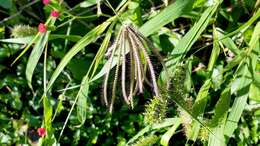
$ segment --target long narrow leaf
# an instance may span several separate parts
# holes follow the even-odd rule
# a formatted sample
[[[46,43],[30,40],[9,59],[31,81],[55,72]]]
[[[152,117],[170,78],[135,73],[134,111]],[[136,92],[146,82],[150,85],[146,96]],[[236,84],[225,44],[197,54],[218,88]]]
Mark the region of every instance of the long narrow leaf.
[[[30,36],[26,37],[18,38],[0,39],[0,42],[10,43],[21,44],[28,44],[33,40],[35,36]],[[77,35],[68,35],[70,36],[59,34],[50,34],[49,36],[49,40],[60,39],[65,39],[69,40],[73,42],[76,42],[82,38],[81,36]],[[36,39],[35,41],[37,41]]]
[[[150,132],[154,130],[160,129],[171,126],[172,125],[173,125],[181,119],[178,118],[168,118],[166,119],[160,123],[146,126],[146,127],[141,130],[132,138],[128,141],[126,145],[127,145],[135,141],[140,137],[144,135],[145,133]]]
[[[51,140],[55,137],[53,137],[52,120],[52,116],[53,112],[52,114],[53,110],[52,107],[50,103],[50,101],[47,96],[44,96],[43,99],[44,115],[44,127],[45,127],[47,131],[47,135],[45,139],[44,137],[44,144],[47,145],[53,145],[54,141],[55,140]]]
[[[234,102],[228,117],[228,120],[225,126],[225,135],[229,137],[231,137],[234,131],[237,127],[237,124],[241,116],[247,102],[249,90],[249,87],[252,81],[252,74],[254,74],[255,73],[250,73],[249,65],[250,63],[249,58],[245,58],[247,59],[245,61],[241,63],[241,70],[239,67],[239,70],[236,76],[240,77],[236,79],[233,86],[235,88],[233,92],[237,92],[237,96]],[[260,23],[257,23],[257,24],[254,30],[253,34],[249,43],[249,48],[247,49],[247,53],[250,55],[252,53],[258,52],[259,51],[259,47],[260,27]],[[238,84],[237,86],[235,85]]]
[[[33,73],[39,60],[41,56],[45,46],[48,40],[48,39],[50,32],[49,30],[47,33],[41,34],[39,39],[36,43],[29,57],[28,62],[26,68],[26,78],[28,82],[30,88],[32,89],[32,83],[31,85]]]
[[[233,35],[241,32],[245,32],[245,30],[251,26],[255,21],[257,21],[260,16],[260,9],[258,9],[256,13],[245,23],[242,25],[237,29],[227,34],[219,39],[220,40],[224,39]]]
[[[89,87],[88,79],[84,79],[85,82],[83,82],[81,87],[80,90],[80,91],[77,96],[78,96],[78,100],[74,102],[77,102],[77,115],[79,122],[80,120],[81,125],[83,125],[84,124],[86,119],[87,109],[91,108],[90,105],[87,105],[88,102],[87,102]]]
[[[166,146],[170,145],[169,144],[169,141],[172,136],[175,132],[178,127],[179,127],[181,123],[181,119],[179,119],[179,120],[175,122],[173,126],[163,135],[160,141],[161,145]]]
[[[220,39],[221,43],[222,43],[236,55],[237,55],[241,52],[240,51],[236,45],[231,38],[227,37],[225,38],[221,40]],[[218,28],[218,38],[220,38],[224,37],[224,35]]]
[[[230,103],[230,101],[231,93],[230,88],[225,88],[221,94],[221,95],[215,107],[215,110],[213,119],[210,121],[210,125],[213,129],[213,131],[216,135],[218,137],[224,140],[224,132],[225,124],[229,107]],[[225,146],[225,145],[224,141],[220,141],[216,139],[214,135],[210,134],[209,139],[209,141],[208,146]]]
[[[237,90],[237,96],[233,104],[230,112],[228,118],[227,122],[225,126],[225,130],[224,132],[226,136],[231,137],[234,131],[237,127],[237,124],[241,116],[246,104],[248,97],[249,85],[251,81],[250,77],[246,76],[250,74],[248,67],[245,63],[244,66],[242,69],[241,73],[241,77],[237,79],[239,81],[236,83],[240,84],[237,86],[239,86]]]
[[[217,32],[215,27],[213,24],[213,40],[214,38],[213,43],[213,49],[211,53],[210,59],[208,65],[208,71],[212,72],[213,69],[216,61],[218,57],[220,52],[220,48],[217,41],[216,40],[218,39],[217,35],[218,37]]]
[[[186,1],[181,0],[177,0],[177,1],[170,5],[166,7],[166,8],[153,18],[140,27],[139,31],[145,36],[148,36],[153,33],[157,31],[162,27],[172,21],[181,16],[184,12],[188,12],[192,6],[193,2],[193,0],[184,0]]]
[[[206,80],[202,87],[201,87],[199,92],[197,96],[194,104],[192,108],[192,115],[197,118],[199,115],[203,114],[208,100],[208,91],[211,85],[211,80],[209,79],[207,80]],[[197,122],[200,120],[196,120],[193,122],[193,126],[190,134],[189,132],[188,135],[189,139],[196,140],[199,133],[201,123]]]
[[[114,17],[112,17],[106,21],[89,32],[71,48],[67,54],[65,55],[52,75],[52,76],[47,87],[47,91],[51,88],[54,82],[57,78],[61,72],[73,57],[80,51],[89,44],[97,39],[101,33],[105,32],[104,31],[111,22],[112,21],[116,18]]]
[[[190,49],[192,46],[200,36],[207,26],[213,15],[216,11],[219,5],[219,3],[217,3],[213,5],[206,9],[199,20],[189,31],[178,43],[178,44],[172,52],[170,58],[167,59],[166,66],[169,67],[175,64],[186,55],[186,54]]]

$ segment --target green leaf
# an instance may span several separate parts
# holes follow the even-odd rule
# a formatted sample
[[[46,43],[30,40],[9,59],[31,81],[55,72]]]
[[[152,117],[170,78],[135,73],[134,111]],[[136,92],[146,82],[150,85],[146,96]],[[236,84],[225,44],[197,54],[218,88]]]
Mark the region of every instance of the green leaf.
[[[181,119],[179,119],[179,120],[175,122],[173,126],[164,134],[163,135],[160,141],[160,144],[164,146],[168,146],[169,145],[169,141],[172,136],[180,125],[181,123]]]
[[[225,37],[225,38],[220,40],[221,42],[222,43],[230,50],[236,55],[240,54],[240,51],[234,42],[230,37]],[[223,35],[222,30],[218,29],[217,32],[218,30],[218,38],[223,38],[224,37],[224,33]]]
[[[79,41],[82,37],[78,35],[67,35],[55,34],[51,34],[49,40],[61,39],[65,39],[71,41],[71,42],[75,42]]]
[[[199,115],[203,114],[207,103],[208,97],[208,91],[210,88],[211,84],[211,80],[209,79],[207,80],[206,80],[202,87],[201,87],[199,92],[197,96],[194,104],[192,108],[192,115],[197,118]],[[195,120],[192,125],[193,125],[192,128],[191,133],[188,133],[188,135],[189,139],[196,140],[199,133],[201,122],[198,121],[200,120]]]
[[[210,122],[210,126],[212,127],[216,127],[216,126],[224,124],[226,115],[228,112],[230,104],[231,92],[230,88],[228,87],[229,88],[225,88],[222,92],[220,97],[214,109],[215,111],[214,110],[214,115],[211,121]]]
[[[215,107],[214,116],[210,122],[210,125],[213,129],[213,133],[215,133],[217,137],[221,139],[221,140],[216,139],[214,135],[210,133],[209,140],[208,146],[225,146],[225,141],[224,132],[225,124],[227,116],[227,115],[229,108],[231,95],[231,91],[230,88],[225,88],[222,92],[220,97]]]
[[[44,138],[44,143],[48,145],[52,145],[54,142],[53,137],[52,122],[52,111],[53,113],[52,104],[51,106],[50,101],[47,96],[44,96],[43,99],[44,116],[44,127],[47,131],[47,132],[46,138]]]
[[[217,40],[218,39],[217,35],[218,37],[217,32],[215,27],[213,24],[213,49],[211,53],[210,59],[208,65],[208,71],[212,72],[213,69],[216,61],[218,57],[220,52],[220,48],[218,43]]]
[[[82,82],[80,89],[76,98],[78,98],[77,103],[77,115],[79,122],[80,120],[80,122],[82,126],[85,122],[87,113],[87,109],[89,109],[92,107],[88,104],[87,103],[88,94],[89,90],[89,86],[88,79],[84,79],[83,77],[83,81],[85,82]]]
[[[44,114],[44,124],[47,130],[49,129],[49,130],[51,129],[52,117],[52,107],[49,100],[47,96],[44,96],[43,99]]]
[[[28,82],[29,87],[32,89],[33,89],[32,86],[31,81],[32,83],[32,76],[37,64],[38,64],[38,62],[41,56],[45,46],[46,46],[50,32],[49,30],[47,33],[41,34],[39,40],[38,39],[29,57],[26,68],[26,78]]]
[[[89,32],[80,40],[73,46],[63,58],[57,67],[52,75],[47,87],[47,91],[51,88],[54,82],[57,78],[61,72],[73,57],[80,51],[89,44],[97,39],[102,32],[103,34],[103,32],[111,22],[112,21],[116,18],[114,17],[112,17],[106,21]]]
[[[27,36],[29,37],[16,38],[2,39],[0,39],[0,42],[10,43],[23,44],[27,44],[31,42],[29,41],[32,41],[34,37],[35,36]]]
[[[249,93],[249,97],[250,99],[255,101],[260,102],[260,90],[259,86],[258,86],[254,83],[252,83],[250,87]]]
[[[258,9],[256,13],[245,23],[242,24],[244,25],[242,25],[237,29],[231,32],[220,38],[220,40],[224,39],[228,37],[232,36],[241,32],[245,32],[245,30],[251,26],[260,16],[260,9]]]
[[[105,52],[107,49],[112,35],[114,24],[112,24],[111,26],[110,24],[109,30],[108,30],[104,39],[94,59],[91,65],[90,69],[92,69],[92,72],[90,78],[90,82],[94,80],[95,80],[96,76],[97,77],[99,76],[97,75],[94,77],[93,77],[95,74],[97,70],[98,66],[99,65],[101,60],[104,56]],[[105,74],[105,72],[103,71],[101,71],[97,74],[102,74],[101,76]],[[103,67],[102,70],[107,68]],[[93,65],[93,69],[92,67]],[[90,73],[90,70],[89,71]]]
[[[225,125],[223,124],[221,125],[220,125],[216,127],[212,130],[215,135],[217,135],[215,136],[211,134],[210,134],[208,142],[208,146],[226,146],[224,139],[225,141],[224,132]],[[219,138],[222,140],[216,139],[216,136]]]
[[[162,27],[167,24],[173,21],[177,18],[181,16],[184,12],[186,12],[190,11],[193,3],[193,0],[184,0],[186,1],[181,0],[177,0],[177,1],[170,5],[166,7],[166,8],[153,18],[140,27],[139,31],[145,36],[148,36],[157,31]]]
[[[92,6],[96,4],[96,0],[86,0],[82,2],[79,4],[80,7],[85,8]]]
[[[225,130],[224,132],[227,137],[231,137],[233,133],[237,127],[238,122],[246,105],[249,94],[249,88],[252,81],[252,74],[254,75],[255,74],[250,72],[249,66],[250,62],[250,58],[247,57],[245,61],[240,64],[237,75],[238,77],[233,84],[234,90],[233,88],[233,92],[236,92],[236,98],[232,106],[231,110],[229,114],[227,124],[226,122]],[[249,57],[251,53],[254,53],[258,51],[259,47],[260,27],[260,23],[258,22],[254,30],[253,34],[249,43],[249,47],[246,51]],[[251,70],[255,70],[255,67],[251,69]]]
[[[206,28],[213,15],[217,9],[219,5],[219,3],[217,3],[205,10],[198,21],[188,32],[178,43],[178,44],[175,48],[171,53],[170,57],[167,59],[166,66],[172,66],[177,63],[180,59],[183,59],[186,54],[190,49],[192,46],[201,35],[202,33]]]
[[[77,115],[78,119],[80,122],[80,126],[82,126],[86,120],[87,112],[91,112],[92,109],[93,111],[92,103],[91,105],[90,100],[87,100],[88,98],[89,83],[90,83],[89,79],[90,71],[92,71],[92,75],[90,78],[94,75],[99,64],[109,44],[109,40],[110,40],[112,34],[112,30],[114,26],[114,23],[112,23],[109,28],[103,41],[96,55],[91,64],[87,73],[84,77],[81,82],[80,88],[72,106],[65,122],[63,126],[63,128],[60,134],[60,138],[62,134],[64,129],[65,129],[67,122],[75,106],[75,103],[77,103]]]
[[[221,86],[224,80],[223,77],[223,73],[222,75],[223,71],[223,65],[217,65],[219,66],[215,66],[217,67],[213,69],[211,78],[213,90],[214,89],[216,90],[221,89]]]
[[[250,44],[255,46],[256,47],[252,48],[253,50],[249,57],[250,61],[250,71],[253,76],[254,80],[250,87],[249,93],[249,97],[252,101],[253,100],[260,102],[260,86],[259,77],[260,75],[256,73],[256,68],[259,63],[260,47],[259,39],[260,31],[260,23],[258,23],[255,28],[256,31],[254,31],[252,38],[254,38],[254,41],[250,41]],[[257,40],[258,38],[258,42]]]
[[[208,92],[210,88],[211,84],[211,80],[209,79],[207,80],[206,80],[202,87],[201,87],[197,96],[194,104],[192,108],[193,112],[193,113],[195,116],[199,116],[199,115],[204,113],[204,109],[205,109],[208,98],[209,97]]]
[[[126,145],[130,145],[129,144],[134,142],[135,141],[140,137],[149,132],[162,129],[163,128],[168,127],[172,125],[173,125],[181,119],[178,118],[166,118],[168,119],[164,119],[161,123],[157,123],[152,125],[149,125],[144,128],[141,130],[133,137],[128,141]]]
[[[223,72],[223,73],[229,71],[230,70],[241,63],[245,59],[246,55],[245,51],[241,51],[240,54],[239,54],[232,59],[232,61],[231,61],[224,67]]]
[[[12,6],[12,0],[0,0],[0,6],[6,9],[10,9]]]
[[[237,92],[237,96],[235,99],[228,117],[227,124],[226,122],[224,134],[229,137],[231,137],[234,131],[237,127],[237,124],[241,116],[246,104],[248,96],[248,89],[249,91],[248,85],[250,81],[251,80],[247,79],[246,74],[249,73],[249,72],[246,65],[245,68],[243,70],[243,74],[241,78],[239,80],[239,88]]]
[[[0,42],[10,43],[23,44],[28,44],[33,40],[35,36],[30,36],[26,37],[18,38],[0,39]],[[66,39],[72,41],[72,42],[76,42],[82,38],[81,36],[77,35],[68,35],[70,36],[66,35],[54,34],[50,34],[49,36],[49,40],[62,39]]]

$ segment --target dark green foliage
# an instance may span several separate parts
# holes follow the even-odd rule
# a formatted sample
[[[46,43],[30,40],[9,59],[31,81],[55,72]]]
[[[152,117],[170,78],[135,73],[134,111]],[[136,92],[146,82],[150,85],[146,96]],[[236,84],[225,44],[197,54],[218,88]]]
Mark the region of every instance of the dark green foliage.
[[[52,0],[48,1],[36,0],[0,0],[0,145],[99,145],[103,146],[116,145],[150,146],[155,145],[201,145],[216,146],[235,145],[242,146],[259,144],[260,100],[260,45],[259,41],[260,33],[260,0],[143,0]],[[39,23],[45,24],[46,31],[37,32]],[[43,128],[47,131],[44,136],[38,134],[37,128]],[[60,13],[58,17],[52,14],[54,10]]]

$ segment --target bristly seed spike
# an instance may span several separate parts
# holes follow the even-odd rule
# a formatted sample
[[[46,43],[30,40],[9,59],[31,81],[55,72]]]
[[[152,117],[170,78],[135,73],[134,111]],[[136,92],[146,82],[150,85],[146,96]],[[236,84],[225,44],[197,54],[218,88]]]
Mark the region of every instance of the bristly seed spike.
[[[126,40],[125,34],[125,32],[126,34],[125,29],[123,29],[123,33],[122,36],[123,34],[122,39],[123,37],[122,42],[122,68],[121,79],[122,77],[121,82],[122,88],[122,92],[124,99],[127,104],[130,104],[128,99],[127,97],[125,83],[126,79],[125,81],[126,69],[126,64],[125,60],[126,56],[125,58],[126,47],[126,43],[125,38]]]
[[[132,36],[128,34],[128,37],[130,41],[130,47],[132,47],[134,57],[136,61],[137,65],[137,76],[139,88],[139,90],[142,94],[143,90],[143,86],[141,85],[143,85],[142,81],[141,64],[140,57],[138,52],[136,44],[134,40],[136,39],[134,38],[132,38]],[[129,31],[129,29],[126,30]]]
[[[108,63],[108,68],[105,76],[104,87],[103,91],[104,93],[104,101],[106,105],[108,105],[107,94],[107,87],[109,75],[111,67],[112,62],[114,57],[115,52],[117,48],[121,34],[121,29],[116,39],[114,48],[112,49],[112,53],[108,61],[109,65]]]
[[[146,60],[148,64],[152,80],[154,88],[154,91],[157,97],[160,97],[159,91],[156,81],[155,73],[153,67],[153,66],[150,59],[147,51],[146,50],[146,49],[142,43],[139,37],[138,38],[138,34],[136,34],[135,30],[132,29],[134,28],[129,27],[129,29],[128,29],[131,34],[136,36],[137,40],[136,38],[136,42],[142,50],[144,54]]]
[[[112,97],[110,105],[109,112],[112,113],[114,101],[116,97],[116,93],[114,92],[116,92],[116,88],[118,77],[119,68],[121,61],[121,52],[122,42],[122,38],[123,36],[121,35],[119,40],[121,40],[117,43],[119,44],[118,47],[120,48],[119,51],[118,61],[116,66],[115,77],[113,82],[112,93]]]

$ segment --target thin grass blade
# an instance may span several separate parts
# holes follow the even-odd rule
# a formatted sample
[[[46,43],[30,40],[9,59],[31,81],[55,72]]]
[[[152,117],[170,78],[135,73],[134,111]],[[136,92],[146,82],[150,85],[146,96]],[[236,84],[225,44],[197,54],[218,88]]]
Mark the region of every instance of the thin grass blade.
[[[166,119],[160,123],[146,126],[146,127],[141,130],[133,137],[128,141],[126,145],[128,145],[132,143],[138,139],[140,137],[147,133],[152,131],[157,130],[168,127],[173,125],[181,119],[178,118],[168,118]]]
[[[162,27],[167,24],[173,21],[177,18],[181,16],[184,12],[189,12],[191,9],[193,2],[193,0],[184,0],[186,1],[181,0],[177,0],[177,1],[170,5],[166,7],[166,8],[153,18],[140,27],[139,31],[145,36],[148,36],[157,31]]]
[[[205,10],[201,17],[198,21],[189,31],[178,43],[178,44],[171,53],[170,58],[167,59],[166,66],[169,67],[175,64],[185,56],[192,46],[200,36],[202,33],[206,28],[213,15],[216,11],[220,3],[216,3]]]
[[[160,143],[160,144],[164,146],[168,146],[169,144],[169,142],[171,138],[177,129],[180,125],[181,123],[181,119],[179,119],[179,120],[175,122],[173,126],[164,134],[163,135],[161,138]]]
[[[237,82],[234,82],[234,84],[238,84],[236,89],[235,87],[234,91],[232,91],[237,93],[237,96],[233,104],[230,112],[228,118],[228,120],[225,126],[225,130],[224,132],[227,137],[231,137],[233,133],[237,127],[238,122],[241,116],[247,102],[249,90],[249,87],[252,81],[252,75],[254,75],[254,71],[252,74],[250,71],[250,65],[249,67],[250,61],[248,57],[243,63],[242,61],[240,67],[239,65],[237,76],[240,78],[236,78]],[[249,43],[249,48],[245,51],[248,53],[249,57],[251,53],[258,52],[260,48],[259,46],[260,28],[260,23],[258,22],[254,30],[253,34]],[[253,70],[255,70],[254,67]]]
[[[213,131],[216,135],[218,137],[224,140],[224,132],[225,124],[227,117],[228,111],[230,104],[231,92],[230,88],[225,88],[221,94],[221,95],[215,107],[214,116],[210,122],[210,127],[214,128],[213,129]],[[216,139],[214,135],[210,134],[209,139],[209,141],[208,146],[225,146],[225,145],[224,141],[220,141]]]
[[[116,18],[114,17],[112,17],[100,25],[96,27],[85,35],[84,37],[75,44],[63,58],[57,67],[52,75],[48,85],[47,87],[47,91],[51,88],[54,82],[57,78],[61,72],[73,57],[80,51],[89,44],[98,38],[100,34],[104,32],[104,31],[111,22],[112,21]]]
[[[31,85],[33,73],[43,52],[44,48],[48,41],[48,36],[49,38],[50,31],[46,32],[48,33],[42,34],[41,34],[39,39],[36,43],[29,57],[26,68],[26,78],[28,82],[29,87],[32,89],[32,83]]]

